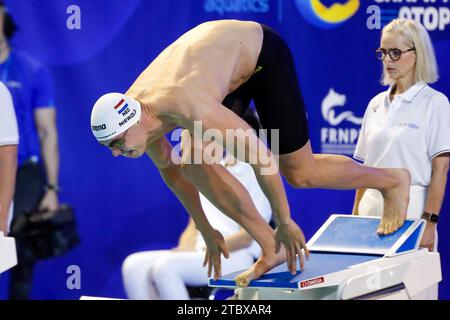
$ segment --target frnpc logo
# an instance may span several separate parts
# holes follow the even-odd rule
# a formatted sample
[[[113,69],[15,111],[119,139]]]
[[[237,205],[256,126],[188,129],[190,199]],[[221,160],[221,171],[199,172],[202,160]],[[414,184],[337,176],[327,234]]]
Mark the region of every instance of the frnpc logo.
[[[317,27],[328,29],[336,27],[352,17],[358,10],[360,6],[360,1],[358,0],[337,1],[323,0],[295,0],[298,9],[300,13],[308,22]]]

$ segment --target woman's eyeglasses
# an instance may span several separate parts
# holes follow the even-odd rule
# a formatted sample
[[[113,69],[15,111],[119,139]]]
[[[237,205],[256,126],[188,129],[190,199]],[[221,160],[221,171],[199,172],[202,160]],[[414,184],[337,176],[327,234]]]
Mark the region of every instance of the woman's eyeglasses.
[[[410,51],[415,51],[415,47],[402,51],[400,49],[394,48],[388,49],[378,48],[376,51],[376,56],[379,60],[384,61],[386,57],[386,55],[389,55],[392,61],[398,61],[401,57],[403,53],[406,53]]]

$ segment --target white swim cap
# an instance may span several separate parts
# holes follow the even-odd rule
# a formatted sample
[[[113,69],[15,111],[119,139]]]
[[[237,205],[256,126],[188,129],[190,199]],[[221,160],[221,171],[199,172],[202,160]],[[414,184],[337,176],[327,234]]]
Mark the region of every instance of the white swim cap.
[[[112,139],[124,132],[136,123],[137,123],[141,116],[141,107],[139,102],[121,93],[109,93],[100,97],[96,102],[93,107],[91,115],[91,130],[98,141],[104,141]]]

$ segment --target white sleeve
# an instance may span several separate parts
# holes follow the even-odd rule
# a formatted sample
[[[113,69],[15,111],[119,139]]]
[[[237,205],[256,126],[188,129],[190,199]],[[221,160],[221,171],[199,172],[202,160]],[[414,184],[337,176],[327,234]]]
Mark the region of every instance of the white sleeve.
[[[450,152],[450,104],[448,99],[443,95],[439,95],[434,98],[431,107],[431,114],[430,118],[429,125],[426,135],[428,150],[428,154],[431,159],[443,153]]]
[[[5,85],[0,81],[0,146],[9,145],[17,145],[19,142],[19,137],[17,123],[13,104],[11,95],[9,91]]]
[[[365,112],[358,139],[355,149],[353,157],[356,159],[364,162],[366,157],[367,139],[367,129],[369,125],[369,121],[370,115],[371,114],[374,107],[378,107],[375,105],[377,104],[379,99],[376,98],[379,96],[377,96],[371,100],[368,105]]]

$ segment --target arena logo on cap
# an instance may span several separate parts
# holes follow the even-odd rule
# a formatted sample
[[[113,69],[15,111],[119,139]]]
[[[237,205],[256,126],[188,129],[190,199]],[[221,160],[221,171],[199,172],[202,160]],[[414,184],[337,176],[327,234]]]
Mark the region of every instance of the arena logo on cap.
[[[342,24],[356,14],[360,6],[360,1],[358,0],[337,1],[317,0],[296,0],[295,3],[300,13],[308,22],[317,27],[325,29],[328,29],[336,27]],[[331,3],[328,7],[324,2]]]
[[[118,113],[124,116],[129,112],[128,103],[125,103],[125,105],[122,104],[126,101],[123,99],[121,99],[118,104],[113,108],[118,111]]]
[[[106,130],[107,126],[106,128],[106,124],[102,124],[100,125],[92,125],[92,129],[93,131],[97,131]]]

